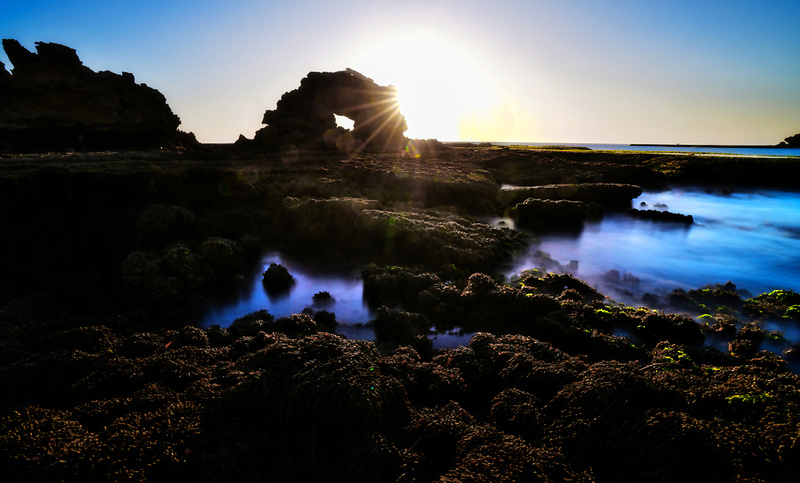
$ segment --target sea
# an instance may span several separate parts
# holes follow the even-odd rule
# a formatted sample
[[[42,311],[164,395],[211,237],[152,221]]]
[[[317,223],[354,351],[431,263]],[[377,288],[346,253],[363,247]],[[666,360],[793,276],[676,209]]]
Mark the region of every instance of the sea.
[[[541,143],[519,142],[494,142],[493,145],[504,146],[516,145],[529,146],[561,146],[578,148],[583,147],[600,151],[635,151],[677,153],[691,153],[709,155],[763,156],[772,157],[800,157],[800,148],[781,148],[762,146],[749,146],[745,145],[735,146],[655,145],[576,143]]]

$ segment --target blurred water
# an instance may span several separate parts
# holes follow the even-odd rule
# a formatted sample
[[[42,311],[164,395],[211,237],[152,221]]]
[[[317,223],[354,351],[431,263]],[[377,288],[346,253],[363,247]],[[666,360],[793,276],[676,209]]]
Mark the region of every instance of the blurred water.
[[[277,252],[269,252],[262,256],[256,268],[248,276],[248,282],[238,290],[218,296],[212,303],[212,307],[200,325],[205,328],[215,323],[226,328],[238,317],[263,309],[268,310],[276,319],[300,312],[307,308],[335,313],[338,324],[336,332],[352,339],[375,340],[374,329],[362,326],[376,316],[376,311],[367,304],[363,297],[363,284],[358,267],[337,267],[321,268],[314,263],[295,260]],[[284,265],[294,277],[296,281],[289,291],[277,294],[266,291],[262,282],[263,274],[272,262]],[[456,329],[447,333],[431,335],[434,349],[467,345],[472,334],[465,334]],[[313,296],[322,290],[331,293],[331,301],[323,303],[315,302]]]
[[[578,269],[574,273],[617,301],[639,306],[642,293],[667,294],[676,288],[691,289],[729,281],[755,295],[777,289],[800,289],[800,193],[775,190],[738,191],[727,193],[701,188],[676,188],[668,191],[643,193],[632,205],[641,209],[660,209],[694,216],[695,225],[656,222],[632,218],[625,212],[608,213],[600,222],[587,223],[581,232],[546,234],[524,254],[505,267],[504,272],[509,277],[536,266],[534,253],[540,249],[565,266],[572,260],[578,261]],[[204,327],[214,324],[226,327],[236,318],[264,308],[277,318],[301,312],[304,308],[334,312],[339,323],[338,332],[350,338],[374,340],[374,330],[361,326],[377,315],[364,301],[360,267],[340,267],[320,268],[319,264],[291,259],[280,253],[272,252],[264,255],[248,278],[248,282],[237,291],[221,295],[212,302],[212,308],[200,324]],[[270,294],[262,287],[262,274],[271,263],[282,263],[296,279],[295,285],[285,294]],[[451,333],[432,337],[435,347],[453,347],[468,343],[470,334]],[[765,328],[784,332],[788,341],[797,341],[800,331],[794,322],[777,322]],[[315,303],[312,296],[321,291],[328,291],[334,300],[326,304]],[[613,270],[619,276],[609,278],[608,273]]]
[[[636,296],[646,292],[667,293],[676,288],[690,289],[731,281],[740,289],[746,289],[755,295],[777,289],[800,290],[800,192],[761,190],[728,192],[699,188],[676,188],[668,191],[644,193],[632,203],[637,209],[659,209],[693,216],[695,224],[666,223],[632,218],[626,212],[609,213],[599,222],[587,223],[581,232],[541,235],[541,245],[531,247],[532,251],[516,260],[505,272],[508,276],[534,266],[533,251],[542,250],[564,265],[571,260],[577,260],[579,269],[573,274],[597,287],[608,295],[619,296],[622,289]],[[616,270],[627,282],[608,276],[610,270]]]
[[[250,274],[246,285],[236,292],[221,295],[212,302],[212,308],[201,323],[204,328],[214,323],[226,328],[236,318],[258,310],[265,309],[276,318],[302,312],[305,308],[334,312],[338,322],[351,325],[368,322],[375,314],[367,305],[363,298],[363,287],[359,267],[349,267],[321,268],[310,263],[288,258],[277,252],[270,252],[263,255],[255,270]],[[272,262],[284,265],[295,278],[296,282],[289,291],[282,293],[269,293],[262,284],[262,275]],[[331,302],[317,303],[312,297],[320,291],[328,291],[332,297]],[[358,332],[354,327],[354,335]]]

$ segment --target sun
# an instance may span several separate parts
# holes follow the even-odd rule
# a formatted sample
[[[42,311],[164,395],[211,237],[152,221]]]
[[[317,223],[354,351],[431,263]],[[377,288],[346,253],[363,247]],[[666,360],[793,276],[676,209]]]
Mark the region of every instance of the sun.
[[[391,84],[397,88],[400,109],[408,124],[407,137],[421,139],[434,138],[445,141],[464,139],[465,124],[479,124],[484,117],[491,117],[493,111],[500,107],[500,98],[490,78],[472,53],[444,36],[417,32],[413,34],[403,34],[384,41],[373,42],[359,55],[355,69],[382,85]]]

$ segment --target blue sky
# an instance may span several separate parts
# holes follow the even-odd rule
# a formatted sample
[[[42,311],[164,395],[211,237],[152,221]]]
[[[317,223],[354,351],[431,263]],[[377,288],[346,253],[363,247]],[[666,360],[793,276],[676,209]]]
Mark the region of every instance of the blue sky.
[[[205,142],[233,142],[241,133],[250,138],[261,125],[262,114],[309,72],[353,68],[383,84],[398,86],[410,136],[424,138],[543,142],[630,143],[712,143],[773,144],[800,130],[800,1],[638,1],[616,0],[506,1],[436,0],[393,2],[357,0],[280,2],[235,0],[155,1],[148,0],[47,2],[4,0],[0,8],[0,38],[15,38],[32,51],[36,41],[57,42],[75,48],[85,65],[93,69],[135,73],[137,81],[159,89],[182,120],[181,128]],[[0,56],[10,71],[6,55]]]

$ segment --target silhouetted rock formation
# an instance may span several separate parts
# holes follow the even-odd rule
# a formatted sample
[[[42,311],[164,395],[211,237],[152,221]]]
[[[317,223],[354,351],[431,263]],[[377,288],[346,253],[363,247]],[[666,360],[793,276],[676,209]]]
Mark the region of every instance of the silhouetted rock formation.
[[[780,144],[783,145],[787,147],[800,147],[800,133],[798,133],[798,134],[785,138],[784,142]]]
[[[335,72],[311,72],[302,80],[299,88],[284,94],[279,101],[276,109],[266,111],[262,122],[267,126],[256,132],[254,140],[259,144],[267,146],[281,146],[292,145],[317,148],[336,148],[344,152],[365,151],[394,152],[405,148],[408,141],[403,134],[407,128],[404,116],[400,113],[394,87],[379,86],[374,81],[351,69]],[[344,116],[354,121],[353,131],[337,126],[334,115]]]
[[[144,84],[136,84],[132,73],[119,75],[108,71],[95,72],[82,64],[74,49],[59,44],[36,42],[36,53],[28,51],[15,40],[5,38],[1,43],[14,67],[10,74],[0,63],[0,148],[13,151],[90,150],[123,149],[156,147],[177,139],[180,120],[171,110],[162,94]]]

